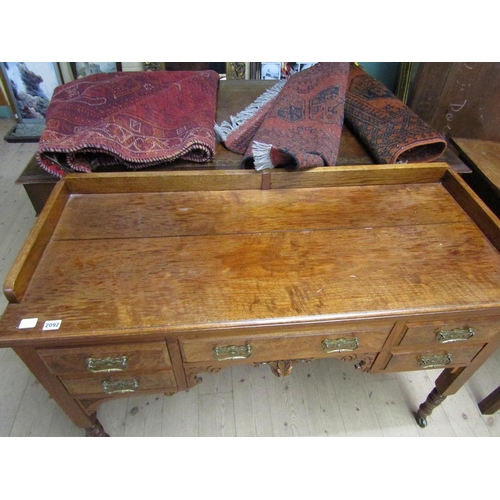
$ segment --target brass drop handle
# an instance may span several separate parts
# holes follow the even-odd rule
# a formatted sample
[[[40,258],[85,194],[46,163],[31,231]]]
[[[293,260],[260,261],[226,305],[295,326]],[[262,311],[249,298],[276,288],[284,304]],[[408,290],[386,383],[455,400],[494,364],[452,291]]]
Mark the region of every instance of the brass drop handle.
[[[120,357],[92,358],[87,358],[86,362],[87,370],[94,373],[107,372],[112,372],[123,371],[127,369],[128,363],[128,358],[125,356],[118,356]]]
[[[243,346],[217,346],[213,348],[213,356],[215,360],[221,361],[243,359],[250,357],[252,353],[252,344],[248,344]]]
[[[131,379],[129,380],[118,380],[110,381],[106,380],[101,382],[102,387],[104,392],[110,394],[121,394],[138,391],[139,387],[139,382],[135,379]]]
[[[343,352],[351,352],[359,347],[359,342],[357,337],[344,337],[346,338],[327,339],[323,340],[321,345],[324,352],[328,353]]]
[[[421,368],[431,369],[434,368],[440,368],[444,367],[452,362],[451,354],[446,354],[444,355],[422,356],[419,359],[419,364]]]
[[[472,328],[468,327],[463,329],[457,328],[449,330],[440,330],[436,335],[436,340],[441,343],[448,343],[452,342],[465,341],[474,336],[474,332]]]

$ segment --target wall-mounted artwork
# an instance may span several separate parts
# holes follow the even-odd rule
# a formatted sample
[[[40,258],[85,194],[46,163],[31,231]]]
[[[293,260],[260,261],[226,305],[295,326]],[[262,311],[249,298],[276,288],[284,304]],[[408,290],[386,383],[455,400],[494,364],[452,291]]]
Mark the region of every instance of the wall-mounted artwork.
[[[260,75],[261,79],[279,80],[286,79],[294,73],[302,71],[315,64],[317,64],[313,62],[261,62],[261,68]]]
[[[62,83],[61,77],[57,63],[49,62],[1,62],[2,77],[8,92],[12,110],[17,121],[21,123],[28,121],[44,123],[47,109],[51,99],[54,89]]]
[[[122,70],[121,62],[70,62],[74,78],[81,78],[92,74],[117,72]]]

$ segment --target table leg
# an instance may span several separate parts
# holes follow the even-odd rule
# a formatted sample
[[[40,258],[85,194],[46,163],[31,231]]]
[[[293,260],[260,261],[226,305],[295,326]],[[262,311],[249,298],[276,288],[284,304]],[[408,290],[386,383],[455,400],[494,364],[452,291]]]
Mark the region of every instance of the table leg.
[[[109,437],[109,434],[106,433],[101,423],[97,419],[92,427],[86,428],[86,437]]]
[[[486,345],[474,358],[467,366],[444,369],[435,381],[435,387],[426,400],[419,408],[416,417],[418,424],[422,427],[427,426],[427,418],[432,413],[433,409],[440,405],[447,397],[456,393],[471,377],[483,364],[488,358],[492,354],[500,347],[500,334],[495,339]],[[494,404],[495,398],[493,392],[491,400],[487,401],[483,406],[490,407],[489,404]],[[500,394],[497,393],[496,396],[497,410],[500,405]]]
[[[417,412],[416,418],[419,426],[423,428],[427,426],[427,417],[429,417],[434,409],[442,403],[446,398],[446,396],[441,395],[435,387],[432,392],[428,396],[425,402],[421,404]]]

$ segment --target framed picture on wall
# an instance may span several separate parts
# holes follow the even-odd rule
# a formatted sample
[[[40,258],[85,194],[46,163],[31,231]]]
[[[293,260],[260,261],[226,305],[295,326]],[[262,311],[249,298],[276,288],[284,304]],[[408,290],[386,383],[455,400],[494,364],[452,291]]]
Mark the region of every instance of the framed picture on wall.
[[[280,80],[289,78],[293,74],[304,70],[316,64],[315,62],[262,62],[261,65],[260,78],[263,79]]]
[[[2,76],[14,115],[18,123],[29,122],[36,122],[45,123],[46,112],[55,88],[63,83],[57,63],[51,62],[2,62],[1,65]]]
[[[70,62],[74,78],[81,78],[92,74],[117,72],[122,70],[121,62]]]
[[[261,79],[268,80],[268,79],[273,80],[277,80],[281,79],[281,62],[261,62]]]

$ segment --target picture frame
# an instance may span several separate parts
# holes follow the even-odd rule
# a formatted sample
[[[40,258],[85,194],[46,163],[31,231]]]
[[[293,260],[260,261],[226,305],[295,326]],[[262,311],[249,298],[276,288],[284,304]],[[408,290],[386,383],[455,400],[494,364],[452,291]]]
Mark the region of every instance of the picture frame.
[[[248,78],[247,74],[249,69],[249,65],[244,62],[226,62],[225,78],[228,80],[244,80]]]
[[[395,94],[404,104],[408,104],[412,78],[416,64],[411,62],[401,62],[400,65],[397,83]]]
[[[315,62],[260,62],[260,79],[268,80],[279,80],[288,79],[293,74],[304,70],[315,64]]]
[[[117,72],[122,71],[122,66],[121,62],[70,62],[72,72],[75,79],[84,77],[92,74]]]
[[[63,83],[58,63],[52,62],[1,62],[0,66],[2,79],[15,118],[18,123],[39,123],[44,124],[47,110],[55,88]]]

